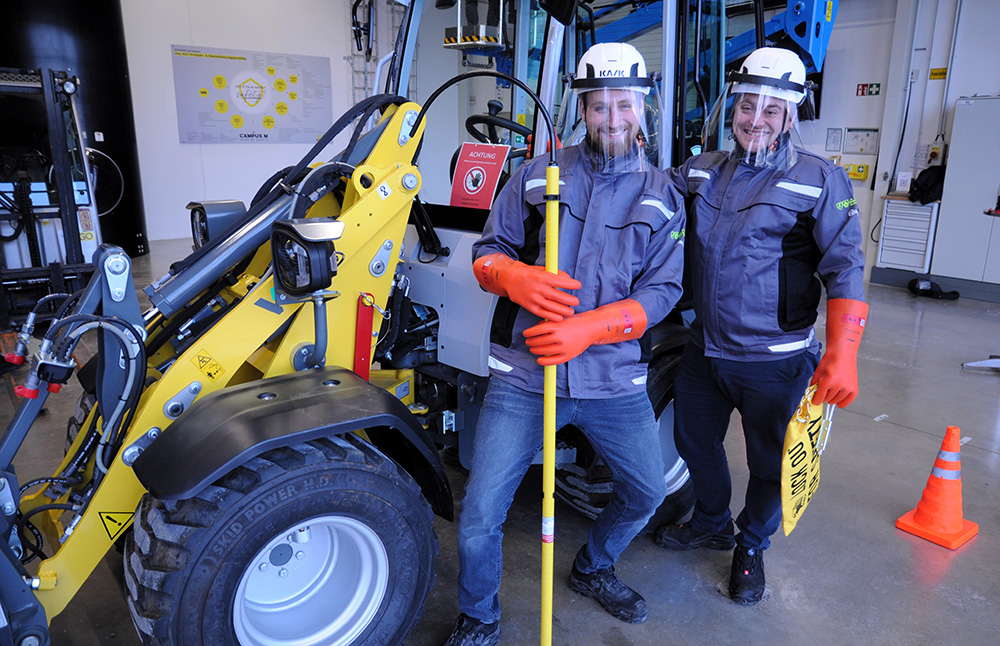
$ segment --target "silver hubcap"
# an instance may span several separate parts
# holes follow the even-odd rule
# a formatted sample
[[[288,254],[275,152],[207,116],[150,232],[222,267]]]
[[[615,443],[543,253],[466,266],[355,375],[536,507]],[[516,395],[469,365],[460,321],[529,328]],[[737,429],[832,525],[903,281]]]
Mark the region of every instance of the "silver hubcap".
[[[352,643],[372,621],[386,593],[388,577],[388,559],[384,545],[376,533],[364,523],[347,517],[327,516],[309,520],[290,528],[272,540],[256,554],[240,580],[233,606],[234,630],[241,646],[276,646],[280,645],[339,646]]]

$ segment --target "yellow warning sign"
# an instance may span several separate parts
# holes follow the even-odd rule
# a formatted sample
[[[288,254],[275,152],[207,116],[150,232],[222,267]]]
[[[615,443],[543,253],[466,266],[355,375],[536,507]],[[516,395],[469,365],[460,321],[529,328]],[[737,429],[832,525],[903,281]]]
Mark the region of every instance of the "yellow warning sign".
[[[128,526],[131,522],[134,516],[134,512],[99,512],[99,517],[111,541],[115,540]]]
[[[202,348],[191,360],[200,372],[213,381],[216,381],[225,371],[221,364]]]
[[[929,71],[929,80],[936,80],[945,79],[947,74],[947,68],[931,68]]]

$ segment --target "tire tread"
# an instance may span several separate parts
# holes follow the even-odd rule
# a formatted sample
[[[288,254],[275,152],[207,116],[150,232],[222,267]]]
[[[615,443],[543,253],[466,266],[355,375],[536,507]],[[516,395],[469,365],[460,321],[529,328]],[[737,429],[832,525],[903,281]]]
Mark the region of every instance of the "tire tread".
[[[128,606],[142,643],[148,646],[165,646],[171,639],[176,590],[193,554],[187,545],[197,544],[202,533],[209,528],[238,500],[262,484],[287,472],[306,466],[329,462],[370,465],[413,499],[426,527],[433,523],[433,512],[411,476],[355,434],[327,437],[269,451],[252,459],[221,477],[212,485],[188,500],[162,501],[145,494],[136,513],[133,535],[127,540],[125,554],[125,584]],[[432,539],[431,551],[435,558],[440,551],[436,534],[430,532]],[[431,566],[425,594],[432,588],[435,575]],[[422,608],[417,610],[413,623],[419,620]]]

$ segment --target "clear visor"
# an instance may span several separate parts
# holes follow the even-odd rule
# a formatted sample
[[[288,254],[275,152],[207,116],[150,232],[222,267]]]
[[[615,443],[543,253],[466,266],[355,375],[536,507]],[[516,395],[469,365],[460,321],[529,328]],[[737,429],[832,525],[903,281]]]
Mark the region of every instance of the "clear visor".
[[[630,171],[645,170],[657,167],[659,159],[658,146],[660,103],[656,87],[639,89],[624,87],[620,88],[584,88],[567,90],[557,120],[557,133],[564,145],[585,144],[594,159],[595,167],[604,170]]]
[[[730,82],[716,102],[702,132],[702,152],[720,150],[729,152],[732,159],[757,167],[788,168],[795,164],[796,145],[802,146],[797,133],[800,105],[811,105],[811,101],[803,100],[802,93],[761,85]]]

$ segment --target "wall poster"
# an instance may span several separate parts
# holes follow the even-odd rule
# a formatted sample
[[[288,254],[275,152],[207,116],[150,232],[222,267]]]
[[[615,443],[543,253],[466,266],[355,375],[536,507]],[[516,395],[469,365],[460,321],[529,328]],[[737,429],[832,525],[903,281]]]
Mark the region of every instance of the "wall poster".
[[[176,45],[171,46],[180,143],[315,143],[332,124],[332,101],[329,58]]]

